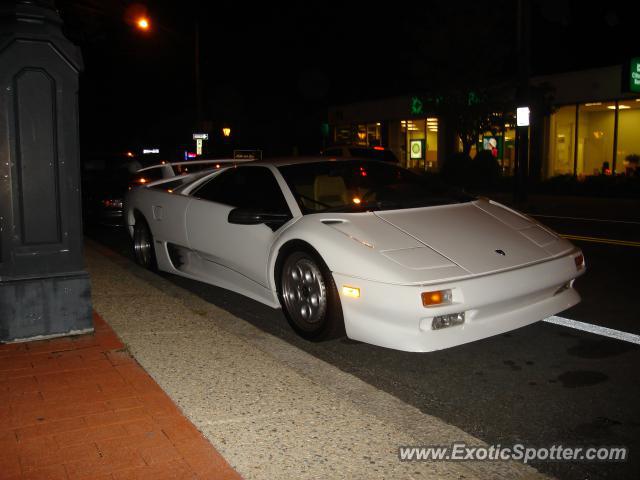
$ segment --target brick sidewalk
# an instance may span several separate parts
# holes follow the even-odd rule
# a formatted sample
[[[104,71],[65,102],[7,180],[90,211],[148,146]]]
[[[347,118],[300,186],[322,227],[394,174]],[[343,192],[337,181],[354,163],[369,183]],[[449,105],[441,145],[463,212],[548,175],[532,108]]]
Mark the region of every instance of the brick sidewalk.
[[[145,371],[123,350],[123,345],[108,325],[99,316],[94,315],[95,334],[33,342],[0,345],[0,480],[35,479],[89,479],[93,480],[148,479],[237,479],[241,478],[201,434],[181,413],[171,400]]]

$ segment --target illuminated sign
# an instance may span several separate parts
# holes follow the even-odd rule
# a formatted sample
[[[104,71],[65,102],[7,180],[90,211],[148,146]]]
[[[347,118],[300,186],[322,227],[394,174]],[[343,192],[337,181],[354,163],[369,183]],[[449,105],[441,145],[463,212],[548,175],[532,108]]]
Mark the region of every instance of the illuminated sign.
[[[197,140],[196,138],[196,155],[200,156],[201,154],[202,156],[202,145],[203,139],[198,138]]]
[[[529,107],[518,107],[516,111],[516,114],[517,126],[529,126],[530,124],[530,111]]]
[[[411,115],[420,115],[424,114],[424,105],[420,98],[416,97],[412,97],[411,99],[411,103],[410,108]]]
[[[410,159],[423,159],[424,146],[425,140],[410,140]]]
[[[193,139],[196,140],[208,140],[209,138],[208,133],[194,133],[193,135]]]
[[[630,64],[629,87],[631,92],[640,92],[640,57],[636,57],[631,60]]]
[[[483,136],[482,143],[482,149],[486,151],[490,151],[494,158],[502,158],[502,137],[487,136]]]
[[[151,148],[149,149],[143,149],[142,153],[145,154],[159,154],[160,152],[158,148]]]

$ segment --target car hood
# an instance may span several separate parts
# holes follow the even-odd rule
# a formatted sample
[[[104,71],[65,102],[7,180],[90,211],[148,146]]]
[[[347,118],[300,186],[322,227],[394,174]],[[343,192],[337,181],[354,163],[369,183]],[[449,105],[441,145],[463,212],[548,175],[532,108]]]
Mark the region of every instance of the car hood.
[[[488,200],[480,200],[468,203],[401,210],[375,212],[376,217],[400,230],[472,275],[491,273],[545,260],[571,251],[573,246],[536,222],[506,207]],[[386,252],[387,256],[400,257],[402,263],[409,267],[414,258],[408,253]]]

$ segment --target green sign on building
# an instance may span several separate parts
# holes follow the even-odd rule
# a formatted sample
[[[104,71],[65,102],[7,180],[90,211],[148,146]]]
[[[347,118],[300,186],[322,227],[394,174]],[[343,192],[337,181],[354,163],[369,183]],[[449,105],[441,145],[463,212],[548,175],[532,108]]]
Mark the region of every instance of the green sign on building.
[[[640,56],[635,58],[631,59],[630,65],[629,86],[630,91],[640,93]]]
[[[410,109],[411,115],[423,115],[424,113],[424,105],[421,99],[417,97],[412,97],[411,100],[411,105]]]

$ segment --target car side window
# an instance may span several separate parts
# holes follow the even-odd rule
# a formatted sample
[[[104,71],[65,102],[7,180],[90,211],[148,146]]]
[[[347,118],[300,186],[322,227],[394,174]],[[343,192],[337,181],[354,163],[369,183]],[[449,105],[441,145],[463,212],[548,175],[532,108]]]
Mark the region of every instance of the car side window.
[[[153,167],[143,171],[139,171],[132,175],[131,182],[135,184],[147,183],[162,179],[163,177],[163,172],[161,167]]]
[[[326,156],[341,156],[342,154],[342,150],[340,149],[329,149],[325,150],[323,155]]]
[[[235,207],[249,208],[272,213],[290,213],[282,191],[273,174],[267,167],[236,167],[222,172],[197,190],[193,195],[198,198]]]

